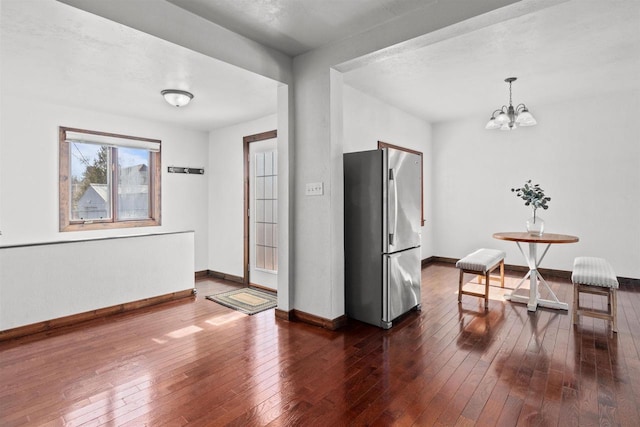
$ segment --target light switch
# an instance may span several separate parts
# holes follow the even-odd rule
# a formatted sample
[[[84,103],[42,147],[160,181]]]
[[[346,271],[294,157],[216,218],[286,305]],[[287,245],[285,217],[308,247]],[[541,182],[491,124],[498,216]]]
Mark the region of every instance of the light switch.
[[[306,184],[306,188],[305,195],[310,196],[319,196],[323,195],[323,182],[319,182],[317,183],[308,183]]]

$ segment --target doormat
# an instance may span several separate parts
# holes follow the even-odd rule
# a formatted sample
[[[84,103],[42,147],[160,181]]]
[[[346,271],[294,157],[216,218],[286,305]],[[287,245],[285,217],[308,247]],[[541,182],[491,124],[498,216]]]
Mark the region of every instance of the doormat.
[[[277,298],[275,294],[250,288],[244,288],[236,290],[208,296],[206,298],[222,305],[236,310],[246,314],[251,315],[276,307],[277,303]]]

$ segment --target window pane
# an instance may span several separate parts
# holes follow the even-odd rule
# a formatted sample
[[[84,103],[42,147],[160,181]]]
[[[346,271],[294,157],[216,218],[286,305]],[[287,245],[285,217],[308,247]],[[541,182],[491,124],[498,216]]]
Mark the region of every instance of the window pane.
[[[273,245],[273,224],[264,224],[265,234],[265,236],[264,245],[272,247]]]
[[[255,212],[251,213],[255,226],[254,246],[255,254],[255,267],[263,269],[277,271],[277,252],[275,248],[277,241],[276,209],[277,205],[275,186],[277,182],[275,163],[276,151],[270,152],[255,153],[255,175],[253,179],[255,203]]]
[[[149,151],[143,149],[129,148],[117,148],[118,158],[118,211],[117,216],[119,220],[144,219],[150,218],[149,201],[149,178],[150,156]]]
[[[91,144],[87,144],[74,142],[69,144],[70,149],[71,187],[71,202],[70,210],[71,220],[111,219],[110,176],[108,165],[110,161],[110,147]]]
[[[268,176],[262,179],[264,179],[264,197],[265,199],[269,199],[273,198],[272,185],[273,176]]]
[[[256,200],[256,204],[255,221],[258,222],[265,222],[265,209],[264,204],[265,206],[265,201],[263,200]]]
[[[264,246],[256,246],[256,267],[261,268],[265,268],[265,250]]]
[[[273,174],[273,170],[272,163],[273,152],[266,152],[264,155],[264,163],[265,161],[264,174],[267,175],[271,175]]]
[[[273,248],[269,247],[265,247],[265,263],[264,268],[268,270],[275,270],[273,262]]]
[[[265,200],[264,203],[264,207],[265,211],[264,216],[264,222],[268,222],[269,223],[273,222],[272,207],[273,200]]]
[[[263,223],[256,223],[256,244],[259,245],[265,245],[265,224]]]
[[[264,154],[262,153],[256,153],[255,158],[256,176],[264,176]]]
[[[265,178],[263,177],[256,177],[256,184],[255,195],[256,199],[264,199],[265,197]]]

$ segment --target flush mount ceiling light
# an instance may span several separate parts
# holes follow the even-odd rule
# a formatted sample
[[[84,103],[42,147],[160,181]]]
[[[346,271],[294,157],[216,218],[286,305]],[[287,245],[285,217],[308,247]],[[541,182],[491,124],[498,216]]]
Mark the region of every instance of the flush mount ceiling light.
[[[181,90],[173,89],[168,89],[160,91],[166,101],[171,105],[178,107],[186,106],[193,98],[195,96],[189,92]]]
[[[501,109],[495,110],[485,128],[489,130],[497,129],[504,130],[510,130],[515,129],[520,126],[532,126],[538,123],[523,103],[514,108],[512,104],[512,83],[518,78],[514,77],[509,77],[504,80],[509,84],[509,107],[502,105]]]

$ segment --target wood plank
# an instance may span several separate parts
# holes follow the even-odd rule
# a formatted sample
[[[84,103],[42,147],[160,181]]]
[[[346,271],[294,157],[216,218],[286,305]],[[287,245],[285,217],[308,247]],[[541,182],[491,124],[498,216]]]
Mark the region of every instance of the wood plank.
[[[544,309],[529,314],[525,305],[503,301],[499,292],[492,292],[487,313],[482,300],[467,298],[457,304],[457,269],[448,263],[431,262],[422,270],[422,311],[409,313],[387,331],[353,320],[335,331],[303,323],[278,320],[273,309],[250,317],[205,299],[206,295],[237,288],[237,283],[211,277],[197,279],[198,296],[113,315],[66,328],[0,342],[0,426],[43,425],[207,426],[212,425],[489,425],[606,425],[635,426],[640,418],[640,292],[631,287],[619,290],[619,333],[610,335],[604,320],[585,318],[574,328],[570,313]],[[572,289],[569,280],[556,278],[548,283],[560,299],[572,304]],[[583,302],[603,309],[603,302],[587,294]],[[517,272],[506,277],[506,287],[518,282]]]

